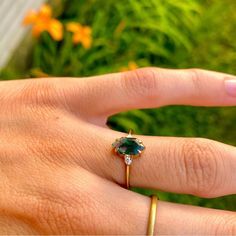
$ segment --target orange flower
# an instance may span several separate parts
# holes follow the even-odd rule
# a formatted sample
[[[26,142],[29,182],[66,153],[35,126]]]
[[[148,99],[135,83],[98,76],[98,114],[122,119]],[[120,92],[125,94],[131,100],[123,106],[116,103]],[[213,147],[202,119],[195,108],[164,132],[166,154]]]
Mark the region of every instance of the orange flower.
[[[47,31],[51,36],[54,40],[58,41],[62,39],[63,35],[63,27],[61,22],[56,19],[52,18],[52,11],[51,7],[47,4],[43,4],[45,5],[42,5],[38,12],[31,10],[27,13],[23,21],[23,25],[28,25],[32,24],[33,26],[32,30],[33,36],[38,37],[39,37],[42,32]]]
[[[138,68],[138,66],[134,61],[130,61],[128,64],[128,67],[122,67],[120,70],[120,71],[125,72],[125,71],[134,70]]]
[[[83,26],[80,24],[75,22],[71,22],[67,24],[67,30],[73,33],[73,43],[76,44],[80,43],[84,46],[83,47],[87,49],[91,47],[92,40],[91,35],[91,28],[87,26]]]

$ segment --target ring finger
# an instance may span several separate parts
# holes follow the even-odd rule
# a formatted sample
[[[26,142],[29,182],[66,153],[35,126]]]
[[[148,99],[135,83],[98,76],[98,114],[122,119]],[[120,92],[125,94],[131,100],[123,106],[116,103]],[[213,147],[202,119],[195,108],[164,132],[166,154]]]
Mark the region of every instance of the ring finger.
[[[214,197],[236,193],[236,148],[232,146],[211,140],[200,138],[180,138],[141,136],[135,136],[142,140],[146,148],[139,158],[134,159],[131,165],[130,178],[130,185],[136,187],[152,188],[171,192],[192,194],[197,196],[206,197]],[[115,155],[111,150],[111,143],[117,138],[126,136],[127,134],[121,133],[98,127],[100,129],[104,129],[102,132],[102,137],[96,139],[100,141],[98,145],[100,148],[91,154],[91,158],[88,158],[94,171],[99,175],[123,185],[125,184],[125,164],[123,159]]]

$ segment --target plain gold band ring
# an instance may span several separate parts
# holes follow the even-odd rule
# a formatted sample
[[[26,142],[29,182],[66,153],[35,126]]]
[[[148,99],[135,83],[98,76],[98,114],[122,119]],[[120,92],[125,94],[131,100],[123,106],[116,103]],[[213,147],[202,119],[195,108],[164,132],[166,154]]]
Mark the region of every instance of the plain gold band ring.
[[[125,176],[126,182],[126,188],[129,189],[130,187],[130,167],[131,169],[130,165],[126,165],[126,172]]]
[[[148,224],[147,235],[149,236],[153,236],[154,234],[155,225],[156,219],[157,208],[158,198],[156,195],[152,195],[151,198],[151,203],[149,217]]]

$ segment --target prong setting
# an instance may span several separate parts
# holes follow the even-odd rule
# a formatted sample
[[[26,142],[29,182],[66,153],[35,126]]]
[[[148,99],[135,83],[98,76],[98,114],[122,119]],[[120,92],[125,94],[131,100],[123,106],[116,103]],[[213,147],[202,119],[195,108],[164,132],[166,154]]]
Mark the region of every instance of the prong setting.
[[[131,132],[129,132],[129,133],[126,137],[122,137],[118,139],[116,139],[112,146],[114,150],[117,155],[123,157],[126,164],[126,161],[131,164],[133,159],[141,156],[142,152],[145,148],[145,147],[142,142],[142,141],[132,136]]]

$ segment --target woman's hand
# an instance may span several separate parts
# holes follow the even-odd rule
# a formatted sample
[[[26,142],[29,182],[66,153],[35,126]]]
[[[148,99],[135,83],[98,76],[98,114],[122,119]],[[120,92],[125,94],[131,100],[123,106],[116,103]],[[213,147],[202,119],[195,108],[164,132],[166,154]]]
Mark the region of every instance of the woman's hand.
[[[0,233],[5,234],[146,234],[150,202],[150,198],[143,196],[120,187],[124,182],[124,162],[111,153],[111,144],[116,138],[126,135],[106,128],[107,116],[130,109],[158,107],[173,104],[211,106],[229,106],[236,105],[236,78],[226,74],[195,69],[185,70],[171,70],[155,68],[146,68],[128,72],[80,79],[70,78],[56,78],[0,82]],[[152,188],[167,191],[192,194],[203,197],[214,197],[236,193],[236,148],[211,140],[199,138],[179,138],[138,136],[147,148],[141,157],[132,163],[131,186]],[[158,201],[155,234],[236,234],[236,213]]]

